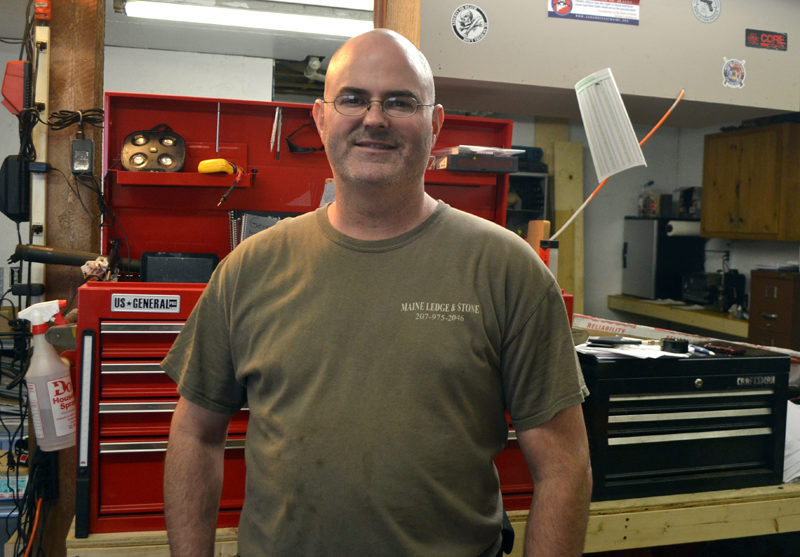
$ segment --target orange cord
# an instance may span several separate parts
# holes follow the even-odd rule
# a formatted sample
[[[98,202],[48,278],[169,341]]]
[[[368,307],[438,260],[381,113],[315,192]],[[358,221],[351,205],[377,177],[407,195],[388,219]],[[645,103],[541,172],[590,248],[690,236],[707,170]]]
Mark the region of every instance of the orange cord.
[[[27,547],[25,552],[24,557],[28,557],[32,548],[38,526],[43,499],[39,497],[37,504],[33,526]]]
[[[550,240],[555,240],[561,233],[588,204],[603,187],[607,182],[610,177],[605,177],[584,202],[557,232],[551,236]],[[648,141],[653,134],[663,123],[684,96],[686,90],[682,89],[674,102],[671,106],[643,139],[639,141],[639,146],[641,146]]]

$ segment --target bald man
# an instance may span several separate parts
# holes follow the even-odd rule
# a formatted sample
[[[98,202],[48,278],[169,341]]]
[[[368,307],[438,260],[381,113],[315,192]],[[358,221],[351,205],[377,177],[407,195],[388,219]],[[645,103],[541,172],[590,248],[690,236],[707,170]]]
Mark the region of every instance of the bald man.
[[[162,366],[177,383],[181,397],[171,425],[164,484],[167,527],[172,555],[212,555],[222,480],[223,454],[229,418],[246,403],[250,412],[246,445],[246,493],[239,526],[240,556],[495,556],[501,553],[502,500],[493,460],[508,441],[506,411],[510,416],[536,486],[524,545],[527,555],[563,557],[582,553],[591,487],[589,455],[580,404],[586,395],[559,287],[528,244],[502,227],[450,207],[424,192],[424,171],[446,115],[435,101],[433,77],[425,57],[408,41],[392,31],[374,30],[347,41],[330,60],[323,98],[314,103],[312,114],[332,168],[336,200],[312,213],[289,219],[243,242],[220,264]]]

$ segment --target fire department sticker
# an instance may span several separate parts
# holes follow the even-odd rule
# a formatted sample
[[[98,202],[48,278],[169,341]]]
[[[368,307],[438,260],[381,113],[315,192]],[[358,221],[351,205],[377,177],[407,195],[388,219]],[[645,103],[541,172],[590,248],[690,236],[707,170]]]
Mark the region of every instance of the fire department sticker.
[[[712,23],[719,18],[721,10],[721,0],[692,0],[692,10],[697,20],[706,23]]]
[[[488,20],[483,10],[475,5],[469,4],[463,4],[454,11],[451,20],[452,29],[458,38],[465,43],[474,43],[478,42],[484,38],[488,30]]]
[[[722,72],[723,76],[723,85],[727,87],[736,88],[743,88],[744,86],[745,75],[744,60],[731,59],[723,58],[724,64]]]

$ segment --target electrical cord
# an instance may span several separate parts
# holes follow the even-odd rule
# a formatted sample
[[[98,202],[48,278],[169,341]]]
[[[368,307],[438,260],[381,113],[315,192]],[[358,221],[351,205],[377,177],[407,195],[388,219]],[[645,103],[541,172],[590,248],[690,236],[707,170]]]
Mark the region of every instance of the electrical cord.
[[[561,227],[557,232],[552,235],[549,239],[551,241],[555,240],[575,219],[585,208],[588,204],[606,184],[609,178],[607,176],[595,189],[583,203]],[[685,90],[682,89],[674,102],[661,118],[643,139],[639,141],[639,147],[648,141],[653,134],[663,123],[684,96]]]
[[[77,124],[81,133],[85,123],[97,128],[102,128],[104,121],[104,111],[99,108],[89,108],[89,109],[73,111],[67,110],[62,110],[50,114],[46,123],[52,130],[60,130]]]

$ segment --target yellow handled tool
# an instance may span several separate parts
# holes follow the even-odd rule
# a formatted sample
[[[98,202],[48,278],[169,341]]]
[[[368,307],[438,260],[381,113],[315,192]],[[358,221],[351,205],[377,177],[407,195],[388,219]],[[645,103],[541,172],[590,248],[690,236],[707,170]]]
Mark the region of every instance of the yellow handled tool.
[[[234,174],[237,170],[236,166],[228,160],[221,158],[215,159],[207,159],[199,162],[197,170],[200,173],[216,173],[223,172],[227,174]]]

